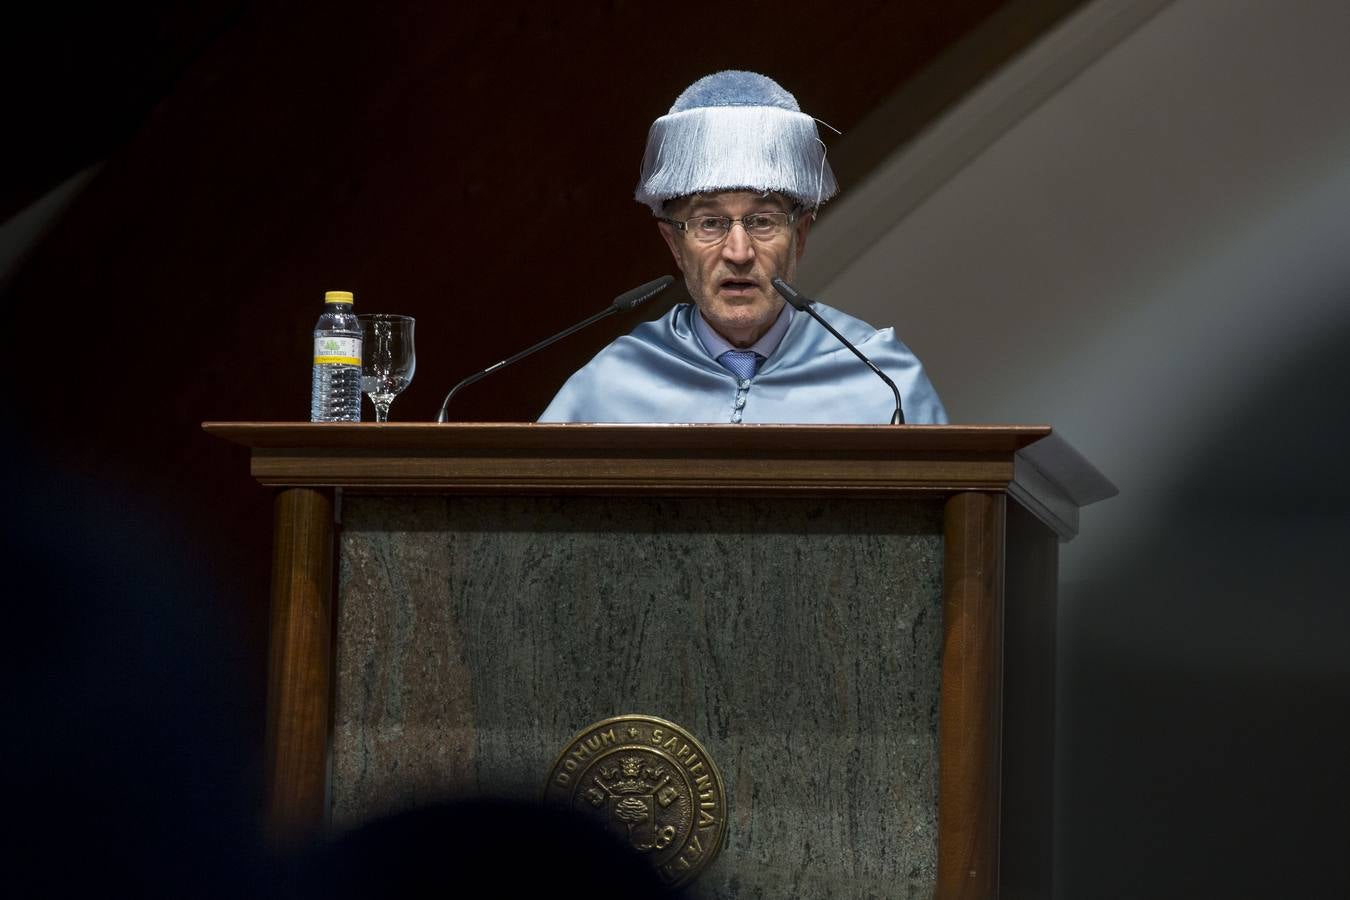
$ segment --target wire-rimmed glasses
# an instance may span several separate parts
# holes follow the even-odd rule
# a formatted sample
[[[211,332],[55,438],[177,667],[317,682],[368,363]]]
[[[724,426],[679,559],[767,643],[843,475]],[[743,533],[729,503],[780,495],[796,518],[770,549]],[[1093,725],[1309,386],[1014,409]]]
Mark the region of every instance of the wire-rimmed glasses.
[[[762,241],[770,240],[783,234],[796,220],[798,216],[796,212],[772,211],[747,214],[740,217],[705,215],[682,220],[660,217],[662,221],[689,235],[701,243],[718,243],[727,238],[734,224],[739,222],[749,237]]]

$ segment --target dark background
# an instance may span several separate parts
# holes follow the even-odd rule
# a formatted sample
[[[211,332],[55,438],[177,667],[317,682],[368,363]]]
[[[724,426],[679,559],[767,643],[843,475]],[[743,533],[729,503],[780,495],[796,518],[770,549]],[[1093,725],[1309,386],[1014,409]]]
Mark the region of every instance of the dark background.
[[[186,666],[215,687],[192,693],[220,704],[229,740],[211,737],[222,772],[204,790],[231,783],[255,802],[260,759],[237,760],[262,742],[271,497],[248,477],[246,452],[203,435],[202,420],[304,420],[308,411],[310,332],[326,289],[354,290],[358,309],[416,315],[419,358],[415,383],[393,406],[394,420],[429,420],[454,381],[599,309],[624,289],[673,270],[646,210],[631,199],[647,127],[691,80],[722,68],[755,68],[781,81],[807,110],[844,132],[829,152],[844,189],[1079,3],[981,0],[937,4],[745,2],[730,5],[494,3],[282,4],[168,1],[125,8],[53,3],[21,13],[4,33],[6,163],[0,169],[0,219],[9,220],[80,171],[91,175],[64,213],[30,245],[2,284],[13,419],[11,509],[32,509],[37,550],[10,545],[54,572],[95,556],[94,573],[122,565],[142,575],[171,558],[174,572],[141,590],[114,580],[119,600],[94,617],[67,610],[77,638],[18,661],[36,671],[78,658],[135,673],[125,688],[139,702],[191,705],[178,691],[155,696],[156,674]],[[1244,546],[1239,515],[1278,515],[1284,490],[1235,511],[1223,505],[1249,471],[1240,462],[1178,475],[1175,519],[1198,544],[1124,548],[1115,569],[1102,572],[1090,621],[1069,615],[1063,677],[1073,680],[1075,720],[1061,723],[1060,803],[1077,830],[1061,837],[1061,881],[1077,896],[1334,895],[1347,876],[1333,841],[1306,841],[1307,830],[1265,820],[1273,796],[1299,792],[1298,815],[1344,817],[1347,688],[1318,679],[1316,664],[1250,683],[1204,667],[1179,674],[1136,651],[1153,638],[1148,619],[1173,614],[1168,587],[1189,576],[1190,551],[1246,562],[1204,581],[1199,612],[1221,615],[1223,603],[1266,604],[1286,569],[1258,546]],[[571,370],[636,320],[621,316],[459,394],[452,419],[532,420]],[[1340,342],[1327,342],[1288,382],[1348,387]],[[905,115],[880,121],[872,113],[905,87],[915,101]],[[1311,621],[1330,589],[1319,576],[1303,590]],[[99,676],[87,673],[59,690],[67,707]],[[1246,422],[1215,435],[1215,456],[1225,455]],[[51,610],[23,624],[48,631],[61,627]],[[961,47],[962,65],[921,82]],[[129,628],[119,603],[157,625]],[[93,716],[86,739],[97,743],[104,718]],[[1347,451],[1344,428],[1326,446]],[[1318,485],[1295,481],[1315,503]]]

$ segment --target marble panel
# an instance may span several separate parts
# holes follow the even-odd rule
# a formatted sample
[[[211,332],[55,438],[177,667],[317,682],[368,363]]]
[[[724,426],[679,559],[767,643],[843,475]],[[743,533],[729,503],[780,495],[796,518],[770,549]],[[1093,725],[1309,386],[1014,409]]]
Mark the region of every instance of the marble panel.
[[[332,779],[333,819],[338,828],[410,804],[476,793],[538,799],[551,766],[576,732],[598,719],[641,712],[677,722],[699,738],[725,776],[729,816],[727,847],[694,887],[697,897],[929,897],[936,867],[937,732],[941,634],[942,534],[941,501],[783,498],[393,497],[345,496],[340,546],[337,688]]]

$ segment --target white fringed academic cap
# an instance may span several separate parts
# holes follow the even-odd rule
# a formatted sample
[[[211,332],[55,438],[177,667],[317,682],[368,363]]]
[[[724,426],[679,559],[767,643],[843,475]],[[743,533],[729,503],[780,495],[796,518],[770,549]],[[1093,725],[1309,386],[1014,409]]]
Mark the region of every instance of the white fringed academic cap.
[[[677,99],[668,114],[657,119],[651,127],[635,198],[660,216],[664,201],[696,193],[732,190],[774,191],[789,196],[808,208],[816,208],[838,190],[813,118],[801,112],[795,97],[770,78],[753,72],[729,70],[703,77],[688,87]]]

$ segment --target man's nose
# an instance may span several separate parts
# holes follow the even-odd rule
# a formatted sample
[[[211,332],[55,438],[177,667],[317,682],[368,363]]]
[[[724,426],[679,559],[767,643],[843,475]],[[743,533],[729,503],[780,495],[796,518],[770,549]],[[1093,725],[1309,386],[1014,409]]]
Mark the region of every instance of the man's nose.
[[[730,262],[743,264],[752,260],[754,256],[754,242],[740,221],[733,221],[722,246],[722,257]]]

